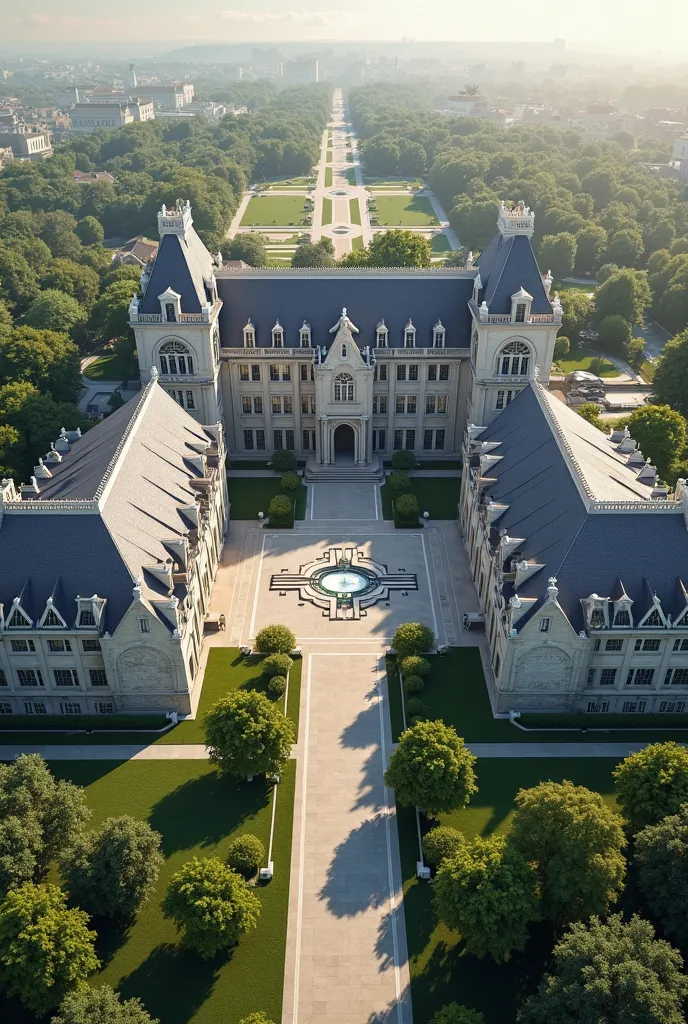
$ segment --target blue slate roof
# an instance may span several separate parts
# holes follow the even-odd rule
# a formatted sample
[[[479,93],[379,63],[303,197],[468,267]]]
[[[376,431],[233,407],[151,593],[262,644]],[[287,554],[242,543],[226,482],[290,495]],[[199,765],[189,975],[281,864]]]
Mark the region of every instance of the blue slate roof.
[[[313,344],[329,346],[333,336],[329,332],[340,316],[343,306],[359,332],[355,337],[360,346],[375,345],[376,326],[383,318],[388,329],[389,347],[403,347],[403,331],[409,317],[416,327],[416,347],[432,347],[432,328],[439,318],[446,329],[445,343],[447,347],[469,347],[471,319],[467,304],[472,296],[475,273],[456,270],[427,271],[331,270],[303,271],[220,271],[217,275],[218,293],[224,304],[220,316],[222,347],[243,347],[243,327],[250,318],[256,329],[256,345],[270,347],[272,329],[277,319],[284,329],[286,347],[298,347],[300,329],[305,319],[311,326]]]
[[[603,597],[619,597],[622,584],[633,603],[633,613],[636,624],[650,606],[653,591],[661,598],[663,611],[677,617],[686,603],[679,580],[688,580],[688,534],[682,513],[589,512],[571,473],[566,458],[556,441],[550,423],[531,387],[525,388],[480,436],[479,441],[501,441],[493,454],[503,456],[486,474],[497,481],[485,489],[485,497],[510,506],[495,522],[496,529],[525,540],[519,547],[523,558],[545,566],[518,587],[518,596],[538,599],[515,626],[518,630],[542,605],[549,575],[557,578],[560,604],[577,632],[585,628],[580,599],[595,593]],[[507,601],[515,591],[506,582],[503,592]]]
[[[173,234],[166,234],[162,237],[149,282],[140,309],[141,313],[160,313],[160,304],[157,297],[170,288],[181,296],[181,308],[183,313],[200,313],[202,304],[208,299],[204,282],[210,279],[213,269],[213,259],[192,227],[187,232],[186,239]]]
[[[531,312],[537,314],[548,314],[553,311],[546,293],[530,240],[526,235],[518,235],[506,238],[498,231],[477,260],[482,286],[479,296],[479,302],[485,300],[491,314],[510,314],[512,307],[511,297],[522,287],[532,296]]]

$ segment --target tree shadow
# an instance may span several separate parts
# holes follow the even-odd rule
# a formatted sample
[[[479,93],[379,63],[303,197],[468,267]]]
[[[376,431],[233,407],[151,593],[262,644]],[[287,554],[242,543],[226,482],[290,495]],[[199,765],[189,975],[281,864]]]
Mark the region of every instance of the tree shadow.
[[[95,917],[91,919],[90,926],[96,931],[97,937],[95,947],[96,954],[101,963],[101,969],[105,968],[114,957],[117,952],[128,940],[130,932],[136,921],[136,915],[129,917],[118,916],[113,918]]]
[[[387,857],[386,819],[381,813],[364,822],[350,833],[336,849],[327,873],[327,880],[319,894],[320,899],[327,902],[328,910],[337,918],[353,917],[369,909],[383,906],[389,898],[389,886],[386,867]]]
[[[411,1015],[410,1011],[411,1003],[411,989],[407,986],[400,994],[398,999],[391,1000],[386,1007],[370,1014],[367,1024],[395,1024],[399,1017],[400,1004],[402,1004],[402,1018],[410,1019]],[[404,1004],[406,1004],[406,1008],[404,1013]]]
[[[380,728],[380,714],[378,704],[373,702],[379,696],[376,688],[372,688],[365,696],[368,706],[357,714],[356,718],[345,727],[340,736],[340,745],[345,748],[356,749],[365,749],[374,745],[379,746]]]
[[[269,801],[273,788],[263,779],[256,779],[252,782],[233,779],[216,771],[191,779],[164,796],[154,805],[148,818],[151,827],[162,834],[162,851],[165,857],[177,851],[199,846],[212,846],[236,830],[245,820],[258,814]]]
[[[203,960],[196,951],[168,943],[164,943],[155,948],[141,965],[123,979],[118,988],[123,999],[139,997],[153,1018],[158,1018],[166,1024],[187,1024],[211,995],[220,971],[228,961],[227,953],[222,954],[210,960]],[[177,982],[183,978],[183,985]]]
[[[367,758],[358,785],[357,797],[352,806],[352,810],[367,808],[377,812],[381,811],[384,807],[384,791],[381,752],[379,748],[372,751]]]

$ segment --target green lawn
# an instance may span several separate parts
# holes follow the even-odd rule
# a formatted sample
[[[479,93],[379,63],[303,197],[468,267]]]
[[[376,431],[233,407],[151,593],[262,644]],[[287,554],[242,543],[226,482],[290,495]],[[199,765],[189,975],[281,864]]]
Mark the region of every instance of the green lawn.
[[[358,198],[353,198],[349,200],[349,207],[350,223],[358,225],[362,224],[360,205]]]
[[[572,348],[564,359],[557,360],[556,363],[561,373],[565,375],[575,370],[588,370],[593,359],[600,358],[600,355],[586,350]],[[603,363],[601,371],[598,375],[602,377],[618,377],[621,371],[611,362],[603,357]]]
[[[332,223],[332,200],[327,198],[323,198],[322,203],[322,220],[321,222],[323,226],[328,225]]]
[[[411,188],[417,188],[422,186],[422,182],[417,179],[398,178],[398,179],[365,176],[364,181],[365,185],[374,188],[394,188],[398,189]]]
[[[325,167],[324,184],[325,187],[331,187],[333,183],[333,171],[332,167]]]
[[[345,173],[346,179],[348,184],[352,186],[356,186],[356,177],[355,168],[347,168]]]
[[[257,928],[242,938],[232,953],[206,961],[193,951],[182,949],[173,923],[164,920],[158,905],[171,874],[192,856],[218,856],[224,860],[231,839],[246,831],[258,835],[267,849],[270,829],[272,788],[263,781],[237,782],[223,777],[205,761],[180,760],[172,761],[86,762],[52,762],[53,774],[87,787],[88,802],[93,811],[92,826],[109,816],[127,814],[146,821],[162,834],[165,860],[154,898],[145,905],[131,926],[95,921],[99,937],[97,951],[104,968],[93,980],[104,981],[118,988],[124,997],[140,996],[152,1016],[167,1024],[235,1024],[248,1014],[262,1009],[273,1022],[281,1021],[295,771],[295,762],[290,762],[279,786],[273,850],[275,874],[271,882],[258,890],[263,908]],[[0,1003],[2,1024],[35,1024],[35,1017],[21,1012],[15,1002]]]
[[[285,492],[281,486],[281,481],[279,477],[236,477],[228,476],[229,497],[231,506],[231,518],[243,520],[248,519],[257,519],[258,512],[262,510],[266,515],[271,498],[277,494],[286,494],[296,500],[296,519],[305,519],[307,492],[305,485],[301,484],[297,492]]]
[[[128,359],[116,353],[111,353],[101,356],[84,369],[83,376],[95,381],[118,381],[138,379],[139,375],[138,365],[135,359]]]
[[[456,478],[411,478],[411,491],[418,499],[420,514],[428,510],[431,519],[456,519],[458,514],[457,509],[460,491],[460,479],[457,474]],[[393,519],[392,508],[392,499],[397,496],[386,483],[381,489],[383,515],[383,519]]]
[[[380,225],[391,226],[433,226],[439,223],[429,200],[426,196],[417,196],[377,195],[375,199],[377,207],[377,214]]]
[[[364,239],[362,235],[354,236],[351,240],[352,250],[354,251],[361,250],[365,248],[365,244]]]
[[[256,184],[267,184],[270,189],[279,189],[285,187],[297,187],[304,189],[314,185],[316,180],[314,176],[297,176],[297,177],[282,179],[270,179]]]
[[[288,225],[299,225],[306,212],[304,197],[287,195],[281,196],[262,195],[250,199],[241,222],[241,226],[258,225],[268,226],[273,224],[281,226]]]
[[[434,253],[447,253],[451,251],[451,246],[447,237],[444,233],[439,233],[441,234],[434,235],[431,240],[431,251]]]
[[[553,730],[524,731],[510,724],[508,720],[494,718],[486,688],[478,647],[453,648],[445,657],[431,656],[432,671],[420,696],[427,709],[428,718],[441,718],[455,729],[469,743],[493,742],[516,743],[550,742],[557,743],[614,741],[612,742],[664,741],[674,739],[685,742],[687,734],[679,729],[673,730],[669,721],[666,730],[657,730],[654,721],[650,727],[641,727],[642,716],[628,715],[629,728],[609,732],[589,731],[562,732]],[[402,727],[401,693],[396,666],[391,658],[388,664],[390,704],[393,738],[396,742]],[[589,716],[590,727],[604,728],[606,715]],[[541,716],[530,715],[528,719],[529,724]]]
[[[645,381],[652,382],[657,365],[656,361],[645,360],[642,364],[639,372]]]
[[[533,938],[524,953],[515,955],[507,964],[497,965],[488,957],[481,960],[465,952],[460,936],[437,922],[433,909],[431,884],[416,879],[418,852],[415,812],[401,808],[397,812],[403,882],[405,920],[408,944],[414,1024],[426,1024],[440,1006],[454,1001],[485,1013],[486,1024],[514,1024],[517,1009],[540,980],[553,939],[544,928],[533,928]],[[562,781],[566,779],[599,791],[609,805],[614,805],[612,771],[617,762],[613,759],[540,759],[480,759],[477,766],[478,792],[466,809],[442,816],[440,821],[458,828],[467,838],[504,832],[508,827],[516,792],[545,780]]]
[[[328,149],[326,153],[326,161],[327,165],[332,163],[332,158],[333,154],[331,149]]]

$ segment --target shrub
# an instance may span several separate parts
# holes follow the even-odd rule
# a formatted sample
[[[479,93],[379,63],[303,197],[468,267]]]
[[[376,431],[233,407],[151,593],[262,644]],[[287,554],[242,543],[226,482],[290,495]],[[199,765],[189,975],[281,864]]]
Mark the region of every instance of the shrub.
[[[268,689],[271,694],[277,697],[281,696],[285,693],[287,685],[287,678],[282,675],[276,675],[271,677],[268,685]]]
[[[261,664],[262,674],[269,678],[276,676],[286,676],[288,673],[293,663],[288,654],[282,653],[276,653],[270,655],[263,660]]]
[[[484,1015],[480,1012],[454,1002],[441,1007],[430,1020],[430,1024],[485,1024],[485,1020]]]
[[[274,1024],[263,1011],[258,1011],[248,1015],[239,1022],[239,1024]]]
[[[283,475],[281,479],[281,486],[285,491],[294,492],[299,488],[300,482],[300,478],[296,473],[288,472]]]
[[[230,844],[227,856],[227,862],[231,868],[243,875],[249,877],[255,873],[265,858],[265,847],[259,838],[252,834],[246,834],[239,837]]]
[[[293,451],[284,449],[275,451],[271,458],[270,462],[273,469],[282,472],[287,472],[295,470],[296,466],[296,457]]]
[[[453,857],[465,843],[463,835],[457,830],[449,826],[437,826],[426,833],[422,841],[424,858],[431,866],[436,867],[444,860]]]
[[[86,986],[80,987],[67,995],[60,1006],[57,1016],[52,1017],[51,1024],[161,1024],[150,1016],[138,998],[131,998],[122,1002],[119,995],[108,985],[103,985],[96,988]]]
[[[397,629],[392,640],[392,646],[403,658],[409,655],[415,655],[431,650],[435,642],[435,638],[431,629],[424,624],[411,622],[401,624]]]
[[[387,479],[388,486],[394,491],[400,493],[410,491],[411,485],[411,480],[408,472],[396,471],[391,473]]]
[[[261,653],[268,654],[288,654],[296,647],[296,639],[294,633],[286,626],[279,624],[275,624],[264,627],[255,637],[255,649]]]
[[[419,512],[419,508],[418,501],[415,495],[408,493],[402,495],[395,501],[395,525],[416,525],[418,520]]]
[[[427,718],[429,709],[420,699],[413,697],[406,701],[406,710],[407,714],[417,719],[423,718]]]
[[[409,470],[415,467],[416,463],[415,455],[412,451],[404,450],[394,451],[392,458],[392,468],[395,470]]]
[[[403,689],[405,694],[410,695],[421,693],[424,688],[425,684],[422,678],[416,675],[410,675],[405,678],[403,682]]]
[[[571,346],[569,338],[561,334],[555,341],[554,356],[555,361],[563,359],[568,355]]]
[[[400,670],[403,678],[410,676],[418,676],[425,678],[430,674],[431,666],[428,660],[416,655],[410,655],[402,659],[400,663]]]
[[[291,499],[284,495],[275,495],[271,500],[268,507],[268,516],[271,526],[276,528],[285,527],[293,527],[293,511]]]

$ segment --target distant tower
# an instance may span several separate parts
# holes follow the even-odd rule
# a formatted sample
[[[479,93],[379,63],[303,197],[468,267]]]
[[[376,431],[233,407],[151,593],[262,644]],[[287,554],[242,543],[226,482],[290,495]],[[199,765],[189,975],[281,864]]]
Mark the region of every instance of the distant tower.
[[[129,85],[131,89],[136,90],[138,85],[137,80],[136,72],[134,63],[131,63],[129,67]]]

